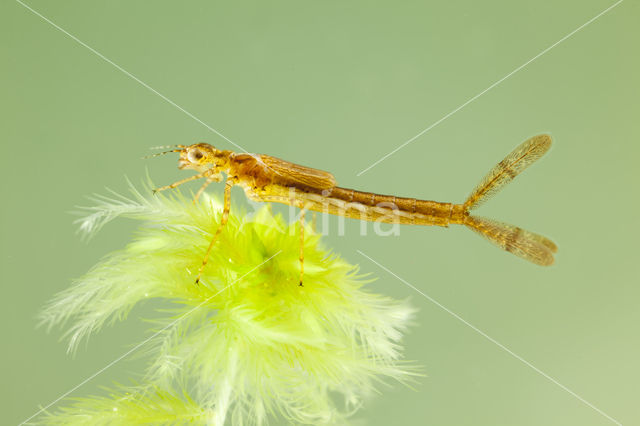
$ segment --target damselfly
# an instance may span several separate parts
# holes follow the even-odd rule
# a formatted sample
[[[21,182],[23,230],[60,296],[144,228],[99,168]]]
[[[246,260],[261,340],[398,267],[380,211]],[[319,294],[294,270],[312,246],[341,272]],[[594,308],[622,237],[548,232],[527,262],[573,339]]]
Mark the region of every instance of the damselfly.
[[[538,265],[549,266],[555,261],[553,255],[557,250],[557,246],[547,238],[512,225],[473,215],[469,213],[493,195],[544,154],[551,147],[551,138],[547,135],[539,135],[531,138],[520,145],[490,171],[462,204],[446,203],[365,192],[338,187],[334,177],[331,173],[288,162],[268,155],[232,152],[227,150],[219,150],[209,144],[177,145],[158,155],[170,152],[180,152],[178,168],[196,170],[198,174],[154,190],[162,191],[196,179],[206,179],[195,196],[194,203],[210,183],[225,180],[224,202],[221,220],[205,254],[195,283],[199,282],[211,250],[229,217],[231,188],[235,185],[242,187],[249,198],[255,201],[284,203],[301,209],[300,222],[300,285],[302,285],[304,270],[304,211],[309,210],[369,221],[417,225],[431,225],[447,227],[451,224],[463,225],[473,230],[504,250]]]

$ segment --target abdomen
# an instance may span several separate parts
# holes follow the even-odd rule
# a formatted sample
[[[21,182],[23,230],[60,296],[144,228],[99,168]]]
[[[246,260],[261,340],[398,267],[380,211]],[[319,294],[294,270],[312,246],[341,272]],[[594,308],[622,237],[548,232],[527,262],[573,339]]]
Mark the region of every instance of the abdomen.
[[[262,194],[254,194],[253,199],[263,201],[291,204],[311,210],[355,219],[378,222],[422,225],[447,226],[451,223],[462,223],[464,214],[462,205],[378,194],[337,187],[325,190],[292,189],[284,188],[270,188]]]
[[[349,213],[348,217],[359,218],[363,220],[378,221],[388,223],[394,223],[424,225],[447,226],[454,218],[454,214],[458,209],[451,203],[445,203],[433,201],[358,191],[351,189],[337,187],[330,190],[328,197],[343,202]],[[364,217],[360,217],[364,213]]]

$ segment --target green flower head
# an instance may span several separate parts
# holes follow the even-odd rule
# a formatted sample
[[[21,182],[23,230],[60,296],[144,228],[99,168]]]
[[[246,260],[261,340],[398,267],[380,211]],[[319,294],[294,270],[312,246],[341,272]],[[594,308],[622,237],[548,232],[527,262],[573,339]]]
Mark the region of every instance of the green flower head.
[[[178,192],[146,198],[133,188],[131,197],[97,197],[86,218],[80,219],[80,230],[91,235],[112,219],[123,216],[143,221],[133,241],[122,250],[111,254],[72,286],[55,297],[40,316],[45,325],[66,324],[70,352],[75,350],[79,342],[108,323],[123,320],[136,304],[146,299],[163,299],[173,302],[171,312],[158,324],[144,347],[150,362],[141,386],[113,391],[110,396],[81,399],[73,405],[45,416],[46,424],[166,424],[198,422],[220,425],[264,424],[271,418],[283,417],[289,422],[306,424],[341,423],[361,406],[377,381],[388,378],[404,381],[416,374],[415,368],[402,360],[400,340],[414,310],[406,304],[365,290],[366,282],[357,272],[357,268],[323,248],[310,226],[305,231],[305,282],[299,287],[299,228],[264,207],[252,215],[237,214],[236,206],[214,247],[199,285],[193,282],[221,215],[221,203],[205,195],[195,206]]]

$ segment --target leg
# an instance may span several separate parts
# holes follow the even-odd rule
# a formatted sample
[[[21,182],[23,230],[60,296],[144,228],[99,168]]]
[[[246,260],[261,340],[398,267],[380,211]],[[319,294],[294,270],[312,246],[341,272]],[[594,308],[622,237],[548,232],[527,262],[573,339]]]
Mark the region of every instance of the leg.
[[[208,185],[214,181],[215,180],[209,177],[206,180],[204,183],[197,192],[193,200],[193,204],[196,204],[199,198],[204,191],[208,186]]]
[[[318,232],[317,231],[317,213],[318,212],[314,211],[312,213],[312,228],[314,233]]]
[[[220,223],[209,245],[204,257],[197,276],[195,283],[198,284],[200,280],[203,271],[207,263],[209,255],[217,239],[223,228],[227,222],[229,214],[230,206],[230,192],[233,185],[228,179],[225,186],[224,197],[224,204],[223,211]]]
[[[304,221],[305,211],[304,206],[301,209],[300,219],[299,223],[300,227],[300,251],[299,253],[300,269],[299,286],[303,286],[304,262]]]
[[[203,172],[178,181],[173,183],[169,185],[154,189],[153,192],[154,194],[161,191],[168,189],[174,188],[182,184],[190,181],[199,179],[205,176],[207,172]]]

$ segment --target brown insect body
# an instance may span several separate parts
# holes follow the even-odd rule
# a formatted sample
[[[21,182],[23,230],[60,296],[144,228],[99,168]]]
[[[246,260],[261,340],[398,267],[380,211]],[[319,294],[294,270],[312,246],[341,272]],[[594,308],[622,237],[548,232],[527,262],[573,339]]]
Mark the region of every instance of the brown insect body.
[[[446,227],[450,224],[465,225],[501,248],[534,263],[545,266],[553,263],[553,255],[557,250],[556,245],[547,238],[511,225],[471,215],[471,211],[489,198],[545,153],[551,145],[551,138],[547,135],[539,135],[531,138],[520,145],[488,173],[463,204],[456,204],[379,194],[338,187],[332,173],[299,165],[266,155],[242,153],[218,149],[204,142],[180,148],[179,168],[197,170],[198,174],[159,189],[168,189],[194,179],[206,178],[205,182],[196,195],[196,200],[209,183],[222,180],[222,171],[227,175],[223,218],[210,247],[226,222],[230,201],[230,189],[234,184],[243,187],[247,196],[254,201],[283,203],[310,210],[363,220],[405,224],[441,226]],[[301,281],[303,255],[301,246]],[[301,240],[303,235],[301,226]]]
[[[391,223],[446,226],[450,223],[463,223],[463,206],[439,202],[365,192],[335,186],[335,179],[331,174],[280,160],[270,156],[251,154],[238,154],[227,151],[228,155],[228,167],[226,172],[233,181],[244,188],[247,196],[255,201],[272,202],[294,205],[309,210],[363,220]],[[283,174],[288,170],[293,170],[293,166],[302,172],[298,178]]]

